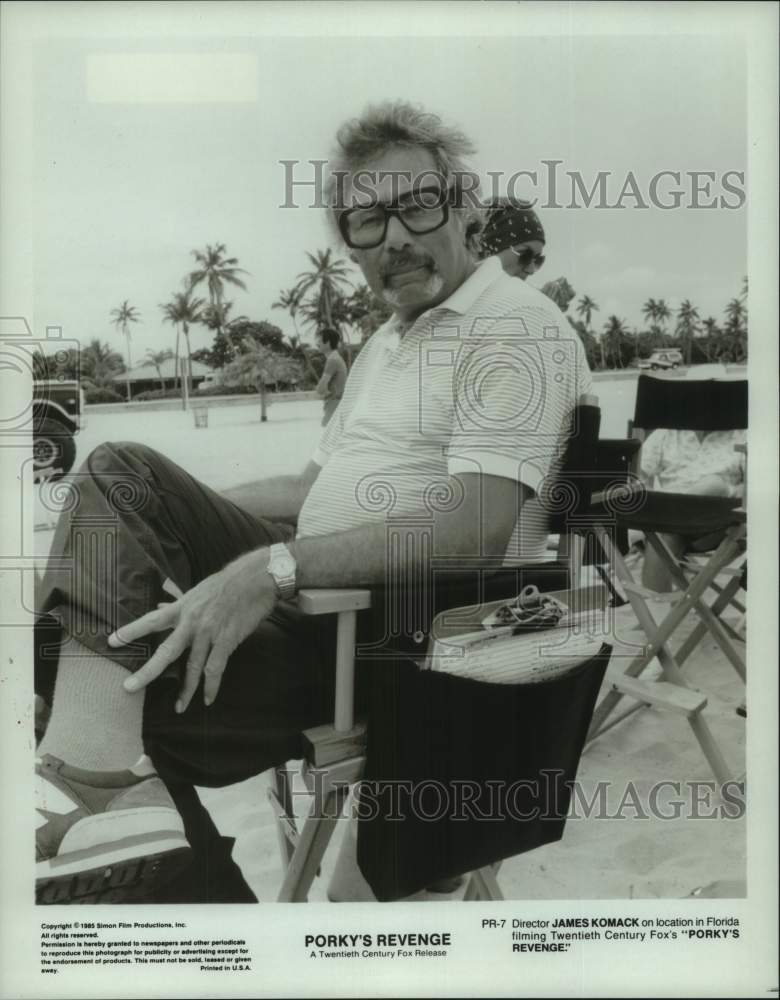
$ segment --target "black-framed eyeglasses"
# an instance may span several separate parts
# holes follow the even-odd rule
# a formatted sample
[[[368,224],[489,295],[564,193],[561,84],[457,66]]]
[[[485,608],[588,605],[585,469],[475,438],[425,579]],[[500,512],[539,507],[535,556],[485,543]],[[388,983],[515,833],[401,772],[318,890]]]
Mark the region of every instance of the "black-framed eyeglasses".
[[[348,246],[355,249],[370,249],[378,246],[385,240],[390,217],[397,217],[406,230],[414,235],[422,235],[433,232],[445,225],[448,221],[451,196],[450,189],[438,187],[421,188],[404,197],[403,201],[388,203],[379,202],[346,210],[338,218],[339,229]]]
[[[525,268],[532,264],[539,268],[544,264],[546,257],[542,254],[538,253],[528,246],[521,246],[517,248],[510,247],[511,252],[517,257],[520,264]]]

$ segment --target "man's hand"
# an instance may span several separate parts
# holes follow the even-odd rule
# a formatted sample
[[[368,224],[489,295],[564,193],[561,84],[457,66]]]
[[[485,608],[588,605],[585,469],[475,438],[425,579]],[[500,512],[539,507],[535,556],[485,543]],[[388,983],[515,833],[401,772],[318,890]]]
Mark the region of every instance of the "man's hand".
[[[108,638],[111,646],[125,645],[153,632],[173,630],[143,667],[124,682],[127,691],[138,691],[156,678],[186,650],[190,650],[184,681],[175,707],[177,712],[184,712],[204,675],[204,701],[207,706],[215,700],[228,659],[240,643],[270,614],[277,601],[276,585],[267,571],[268,549],[260,549],[242,556],[217,573],[206,578],[177,600],[145,615],[118,630]]]

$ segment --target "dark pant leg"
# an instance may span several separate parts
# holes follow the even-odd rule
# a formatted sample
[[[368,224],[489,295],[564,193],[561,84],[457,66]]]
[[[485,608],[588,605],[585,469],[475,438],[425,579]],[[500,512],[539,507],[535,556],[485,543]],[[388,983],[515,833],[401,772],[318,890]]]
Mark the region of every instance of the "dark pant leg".
[[[122,624],[135,619],[170,597],[163,585],[169,580],[184,591],[246,551],[292,537],[291,526],[255,519],[151,449],[138,445],[106,444],[96,449],[72,479],[74,503],[58,525],[42,590],[42,611],[51,613],[67,631],[85,645],[132,670],[146,662],[160,638],[141,641],[129,652],[108,647],[107,636]],[[186,829],[196,850],[196,869],[208,880],[195,895],[211,899],[217,873],[213,864],[213,839],[204,828],[206,814],[187,790],[192,784],[221,785],[240,780],[300,754],[300,729],[322,722],[332,710],[332,623],[304,621],[291,609],[281,608],[236,650],[229,663],[217,702],[206,711],[198,693],[187,712],[180,716],[172,710],[179,684],[173,670],[146,689],[144,743],[165,781],[183,804]]]
[[[138,669],[150,657],[160,638],[150,637],[124,650],[114,650],[106,644],[109,633],[155,608],[159,602],[173,599],[163,586],[168,579],[184,592],[246,551],[292,538],[292,526],[254,518],[152,449],[136,444],[103,444],[94,450],[76,474],[68,478],[72,501],[59,520],[41,590],[41,613],[56,615],[68,633],[88,647],[131,669]]]
[[[188,840],[194,852],[190,864],[173,879],[157,889],[152,900],[148,897],[141,902],[170,903],[255,903],[257,899],[232,856],[235,838],[220,835],[209,813],[202,804],[194,787],[168,778],[166,783],[183,820]]]
[[[242,780],[281,763],[302,757],[301,734],[304,729],[333,719],[333,654],[335,650],[335,623],[331,615],[326,620],[302,619],[293,608],[283,607],[231,656],[216,701],[206,709],[199,691],[181,716],[172,711],[179,684],[168,678],[150,686],[145,703],[144,732],[145,747],[179,808],[194,856],[186,871],[153,900],[159,902],[248,902],[254,898],[231,854],[233,839],[220,836],[192,786],[221,786]]]

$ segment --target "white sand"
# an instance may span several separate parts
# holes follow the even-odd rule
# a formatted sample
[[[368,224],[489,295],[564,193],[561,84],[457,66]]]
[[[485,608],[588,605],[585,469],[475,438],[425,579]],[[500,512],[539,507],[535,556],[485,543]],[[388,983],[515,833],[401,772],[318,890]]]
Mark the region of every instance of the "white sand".
[[[745,819],[638,819],[628,807],[624,819],[571,819],[563,841],[504,863],[500,881],[508,899],[680,897],[718,880],[740,880],[745,878]],[[192,414],[178,411],[104,414],[90,407],[88,426],[78,437],[78,461],[103,440],[136,440],[152,445],[216,489],[267,475],[298,471],[303,467],[318,441],[321,404],[317,401],[272,404],[267,423],[260,424],[258,404],[210,410],[208,428],[195,430]],[[644,799],[654,783],[664,780],[709,781],[713,778],[687,723],[681,716],[645,708],[587,748],[578,774],[587,792],[598,781],[612,782],[609,800],[613,807],[621,801],[627,781],[632,780]],[[237,786],[201,792],[222,832],[237,838],[236,856],[259,899],[273,900],[282,878],[272,813],[265,796],[267,776],[259,776]],[[745,692],[742,684],[712,640],[705,640],[686,668],[694,685],[705,691],[710,701],[705,713],[735,775],[743,772],[745,722],[734,713]],[[602,437],[623,437],[634,405],[634,380],[595,383],[603,410]],[[332,846],[324,867],[324,878],[317,879],[310,898],[324,900],[325,882],[334,851]],[[45,554],[52,538],[49,529],[35,532],[35,552]],[[634,623],[630,608],[620,612],[624,636]],[[36,523],[45,524],[48,516],[36,500]]]

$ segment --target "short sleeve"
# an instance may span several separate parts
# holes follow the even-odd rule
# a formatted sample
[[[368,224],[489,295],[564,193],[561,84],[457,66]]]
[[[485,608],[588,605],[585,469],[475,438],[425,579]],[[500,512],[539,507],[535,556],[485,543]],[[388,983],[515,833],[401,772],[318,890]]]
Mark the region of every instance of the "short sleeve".
[[[503,319],[472,345],[464,349],[458,365],[454,399],[454,428],[448,451],[449,473],[478,472],[517,480],[537,493],[553,462],[559,458],[570,426],[571,414],[580,396],[590,388],[590,375],[581,341],[561,314],[560,321],[551,309],[523,310],[522,317]]]

